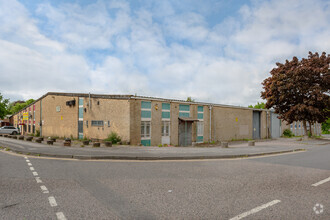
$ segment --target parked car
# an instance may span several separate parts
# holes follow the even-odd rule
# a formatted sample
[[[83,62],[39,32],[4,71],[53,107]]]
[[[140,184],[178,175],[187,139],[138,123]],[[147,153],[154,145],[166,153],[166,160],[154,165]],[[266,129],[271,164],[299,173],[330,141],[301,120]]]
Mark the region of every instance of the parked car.
[[[14,127],[15,126],[4,126],[0,128],[0,134],[9,134],[16,135],[20,133],[19,129]]]

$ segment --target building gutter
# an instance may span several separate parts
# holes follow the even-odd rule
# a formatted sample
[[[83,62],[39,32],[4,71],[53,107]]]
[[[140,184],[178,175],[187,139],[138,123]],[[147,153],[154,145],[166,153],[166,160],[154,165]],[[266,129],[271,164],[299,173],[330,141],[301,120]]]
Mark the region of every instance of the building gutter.
[[[210,117],[208,118],[210,118],[209,123],[209,142],[213,141],[211,140],[212,138],[212,132],[211,134],[212,130],[212,110],[213,106],[211,104],[209,107],[209,113]]]

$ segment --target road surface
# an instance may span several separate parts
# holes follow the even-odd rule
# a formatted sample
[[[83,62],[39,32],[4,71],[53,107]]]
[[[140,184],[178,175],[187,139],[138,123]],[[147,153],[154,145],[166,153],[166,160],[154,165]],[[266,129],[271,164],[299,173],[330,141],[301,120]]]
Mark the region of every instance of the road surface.
[[[0,219],[330,219],[330,145],[314,146],[304,152],[245,159],[173,161],[82,161],[70,159],[54,159],[33,157],[9,153],[4,150],[0,151]]]

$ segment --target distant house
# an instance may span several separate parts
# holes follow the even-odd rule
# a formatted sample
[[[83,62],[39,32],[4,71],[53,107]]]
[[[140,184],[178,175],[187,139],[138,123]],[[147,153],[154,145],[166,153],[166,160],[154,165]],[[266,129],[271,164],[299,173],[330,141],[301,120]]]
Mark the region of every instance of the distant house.
[[[0,118],[0,127],[5,126],[13,125],[12,121],[11,123],[11,118],[12,116],[11,115],[7,115],[4,119],[1,120]]]

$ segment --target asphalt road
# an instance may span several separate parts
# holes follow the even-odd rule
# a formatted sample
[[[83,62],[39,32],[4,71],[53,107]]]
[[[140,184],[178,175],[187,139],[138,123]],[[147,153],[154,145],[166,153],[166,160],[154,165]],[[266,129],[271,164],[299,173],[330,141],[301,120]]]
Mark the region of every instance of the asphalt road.
[[[84,161],[30,157],[25,158],[21,155],[14,155],[4,151],[0,151],[0,219],[229,219],[233,218],[240,219],[240,213],[247,219],[330,219],[330,181],[325,180],[330,177],[330,145],[311,147],[305,152],[286,154],[281,155],[246,159],[219,160],[173,161],[148,162],[142,161]],[[326,181],[316,186],[311,186],[322,180]],[[321,204],[315,207],[316,213],[313,209],[316,204]]]

